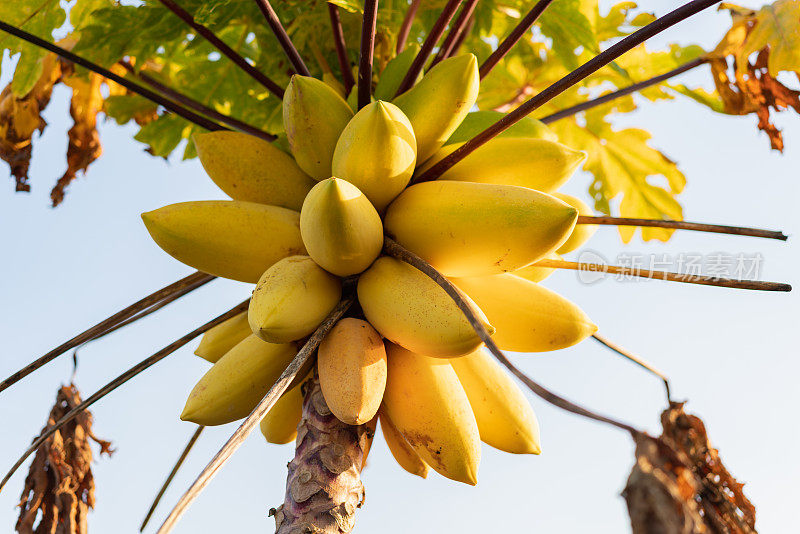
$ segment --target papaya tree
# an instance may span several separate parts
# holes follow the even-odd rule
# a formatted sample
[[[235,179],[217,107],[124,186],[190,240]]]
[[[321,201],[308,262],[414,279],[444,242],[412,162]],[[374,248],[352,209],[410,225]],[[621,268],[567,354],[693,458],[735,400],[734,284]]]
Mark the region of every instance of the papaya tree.
[[[709,444],[702,422],[671,398],[668,378],[604,337],[580,306],[540,284],[557,269],[588,271],[752,291],[791,291],[789,284],[566,260],[589,241],[599,226],[618,226],[621,239],[668,241],[676,230],[787,240],[782,231],[686,222],[678,198],[687,181],[676,163],[652,145],[647,130],[615,127],[611,119],[633,112],[642,101],[688,99],[717,113],[756,117],[773,150],[785,149],[773,114],[791,108],[800,113],[800,94],[788,80],[800,70],[800,1],[780,0],[754,10],[724,3],[732,24],[714,49],[675,44],[654,50],[647,41],[719,3],[711,0],[693,0],[657,17],[628,2],[602,7],[595,0],[481,1],[390,1],[148,0],[129,5],[106,0],[25,0],[0,7],[0,46],[17,60],[13,77],[0,96],[0,157],[8,163],[16,191],[29,191],[34,142],[55,86],[71,88],[66,172],[51,189],[52,206],[68,201],[68,186],[102,154],[98,117],[136,126],[134,138],[154,157],[198,158],[208,176],[231,200],[186,201],[141,214],[144,226],[161,250],[197,271],[157,291],[72,338],[0,382],[0,393],[66,352],[144,317],[219,277],[253,285],[251,294],[117,377],[48,425],[0,484],[65,425],[126,382],[201,336],[195,354],[213,364],[189,394],[180,418],[198,425],[179,464],[205,427],[243,421],[166,517],[158,532],[167,533],[256,426],[270,444],[296,443],[283,503],[271,510],[278,532],[351,532],[365,497],[361,475],[378,428],[400,467],[423,478],[433,471],[455,482],[476,485],[482,446],[516,454],[540,454],[539,424],[524,390],[561,409],[621,430],[634,439],[637,460],[625,492],[634,532],[755,532],[755,510]],[[507,352],[536,353],[566,349],[591,338],[664,379],[669,403],[660,437],[556,394],[514,366]],[[580,168],[593,177],[585,200],[558,191]],[[678,83],[673,78],[700,68],[711,74],[715,91]]]

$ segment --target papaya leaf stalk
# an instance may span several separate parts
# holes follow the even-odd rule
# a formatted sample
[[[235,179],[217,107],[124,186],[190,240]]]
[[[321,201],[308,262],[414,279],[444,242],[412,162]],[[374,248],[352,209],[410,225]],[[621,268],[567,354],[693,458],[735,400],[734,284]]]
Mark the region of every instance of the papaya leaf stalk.
[[[684,64],[663,74],[642,81],[576,105],[564,109],[547,116],[539,119],[543,123],[548,124],[567,117],[572,116],[578,113],[612,101],[618,98],[629,95],[662,82],[691,70],[708,62],[706,58],[700,57]]]
[[[414,59],[405,76],[399,86],[395,96],[397,96],[408,90],[413,86],[434,48],[443,34],[447,26],[463,0],[449,0],[432,27],[418,53]]]
[[[605,337],[595,333],[591,337],[607,348],[618,354],[620,356],[636,364],[660,379],[664,384],[666,396],[668,404],[672,402],[670,382],[667,376],[662,372],[656,369],[652,364],[633,354],[607,339]]]
[[[789,238],[781,231],[777,231],[755,228],[690,222],[653,219],[643,219],[602,216],[591,216],[579,215],[577,224],[649,227],[655,227],[681,230],[685,230],[745,236],[780,240],[785,241]]]
[[[328,3],[328,7],[334,42],[341,71],[345,94],[349,94],[355,83],[347,53],[347,49],[338,6],[332,3]]]
[[[269,90],[275,96],[282,100],[284,91],[279,85],[251,64],[243,57],[223,41],[214,33],[202,24],[196,22],[191,14],[189,13],[172,0],[160,0],[158,1],[182,20],[216,48],[221,54],[225,56],[252,78]]]
[[[273,8],[268,0],[254,0],[258,6],[275,36],[278,40],[280,44],[294,68],[296,73],[305,76],[312,76],[304,62],[298,51],[291,40]]]
[[[360,55],[358,75],[358,109],[362,108],[370,103],[372,90],[372,71],[378,7],[378,0],[366,0],[364,6],[360,48]]]
[[[659,18],[616,43],[566,75],[536,95],[526,101],[492,125],[481,132],[417,177],[415,182],[434,180],[478,148],[511,126],[566,90],[613,61],[626,52],[676,24],[718,3],[720,0],[693,0]]]
[[[197,337],[219,324],[246,310],[250,300],[241,303],[228,311],[195,329],[132,367],[104,386],[67,413],[39,436],[18,460],[0,482],[0,492],[14,473],[31,454],[50,436],[72,420],[93,404],[118,388],[142,372],[165,358]]]
[[[216,277],[198,271],[163,288],[143,298],[74,337],[52,350],[0,382],[0,392],[6,389],[48,363],[60,355],[89,341],[97,338],[116,328],[124,322],[143,317],[151,312],[149,309],[178,294],[182,295],[203,285],[214,279]]]
[[[726,278],[653,270],[611,265],[576,262],[552,259],[543,259],[533,264],[539,267],[554,268],[622,275],[651,279],[728,288],[767,291],[789,292],[793,289],[790,284],[753,280],[741,280]]]
[[[148,523],[164,494],[175,476],[202,433],[205,427],[201,425],[200,424],[192,435],[158,492],[139,528],[139,532],[142,532]]]
[[[451,56],[457,48],[456,45],[465,32],[477,4],[478,0],[467,0],[467,2],[462,8],[456,21],[452,24],[449,32],[436,55],[428,68],[430,69],[442,60]]]
[[[479,69],[479,73],[480,79],[485,78],[491,71],[503,58],[533,25],[553,0],[539,0],[512,30],[509,34],[483,63]]]
[[[178,92],[163,84],[154,78],[142,71],[137,72],[131,63],[123,60],[118,63],[130,73],[136,76],[164,96],[184,106],[230,127],[235,130],[255,136],[270,142],[275,140],[276,136],[270,134],[262,130],[244,122],[229,116],[223,114],[209,107],[204,105],[188,96]]]
[[[591,411],[548,390],[531,379],[509,361],[503,352],[498,347],[485,327],[462,294],[446,277],[424,260],[412,252],[406,249],[387,236],[384,243],[384,252],[389,255],[410,265],[421,271],[439,285],[457,305],[488,350],[507,368],[535,394],[549,403],[566,411],[597,421],[605,423],[626,431],[635,437],[643,433],[631,425]]]
[[[159,105],[192,123],[211,131],[225,130],[226,128],[212,121],[205,117],[185,108],[139,84],[116,74],[61,47],[47,41],[5,22],[0,21],[0,30],[5,32],[53,53],[64,59],[88,69]]]

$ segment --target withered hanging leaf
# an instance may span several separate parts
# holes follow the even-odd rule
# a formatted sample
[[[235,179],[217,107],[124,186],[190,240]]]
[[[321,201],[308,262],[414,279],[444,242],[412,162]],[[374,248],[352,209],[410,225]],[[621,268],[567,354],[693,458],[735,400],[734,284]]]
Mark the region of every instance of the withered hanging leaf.
[[[32,151],[32,136],[37,131],[42,132],[47,124],[40,114],[49,103],[54,85],[60,81],[62,76],[61,64],[54,54],[48,54],[42,61],[42,73],[31,91],[23,97],[16,97],[12,89],[12,82],[7,85],[0,94],[0,158],[9,164],[12,175],[16,182],[16,191],[29,191],[28,174]]]
[[[69,141],[67,152],[68,169],[58,181],[50,193],[53,207],[61,203],[64,197],[64,190],[75,178],[78,171],[86,172],[88,166],[102,154],[102,149],[97,128],[97,115],[103,108],[103,96],[100,91],[104,78],[93,73],[86,78],[74,74],[64,78],[64,83],[73,89],[73,93],[70,106],[70,114],[73,119],[74,124],[68,133]]]
[[[772,149],[783,151],[784,145],[781,131],[772,123],[771,116],[773,110],[778,112],[791,108],[800,114],[800,92],[787,87],[771,75],[768,68],[769,60],[769,51],[765,48],[757,56],[754,63],[748,62],[744,71],[738,68],[729,70],[728,60],[724,58],[716,58],[710,61],[717,90],[722,100],[725,113],[736,115],[756,114],[758,118],[758,128],[768,134]]]
[[[743,494],[742,487],[725,468],[716,449],[711,447],[702,419],[684,412],[682,403],[673,403],[662,414],[663,435],[657,439],[641,434],[636,440],[636,462],[623,493],[627,502],[634,534],[755,534],[755,508]]]
[[[100,445],[100,454],[113,454],[111,443],[97,438],[92,431],[92,414],[88,411],[84,411],[45,441],[37,450],[26,479],[20,502],[20,513],[15,529],[20,534],[48,533],[59,534],[85,534],[87,530],[87,512],[95,503],[94,496],[95,484],[91,470],[92,454],[90,439]],[[43,432],[81,402],[80,394],[73,384],[60,388]]]
[[[800,80],[800,0],[779,0],[756,11],[729,4],[722,4],[720,8],[729,10],[733,20],[731,28],[713,51],[709,55],[715,85],[722,101],[722,112],[734,115],[755,114],[758,118],[758,128],[768,134],[772,149],[782,151],[784,146],[781,132],[772,122],[770,114],[792,108],[800,114],[800,92],[791,89],[776,79],[780,72],[794,72]]]

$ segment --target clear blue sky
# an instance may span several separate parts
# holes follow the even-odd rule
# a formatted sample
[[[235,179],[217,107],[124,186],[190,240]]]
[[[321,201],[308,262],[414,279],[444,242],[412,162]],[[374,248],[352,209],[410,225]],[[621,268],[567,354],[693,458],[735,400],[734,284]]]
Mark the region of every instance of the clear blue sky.
[[[50,126],[37,142],[31,173],[32,194],[16,194],[7,180],[0,195],[0,336],[5,346],[0,361],[2,377],[129,303],[191,272],[157,248],[142,225],[138,214],[176,201],[223,198],[196,162],[154,160],[131,138],[132,130],[109,123],[101,127],[105,155],[70,188],[64,205],[50,210],[48,190],[64,170],[67,122],[66,91],[58,89],[46,114]],[[654,363],[671,377],[677,399],[689,399],[688,409],[703,416],[714,444],[757,508],[760,532],[785,532],[794,524],[800,471],[795,452],[800,435],[796,420],[800,294],[761,293],[664,283],[604,281],[593,285],[580,284],[574,273],[560,272],[545,284],[579,303],[605,335]],[[532,397],[540,419],[544,451],[540,457],[511,456],[484,446],[477,488],[450,482],[434,473],[425,481],[402,472],[379,436],[363,476],[367,492],[366,508],[358,512],[357,532],[460,532],[509,531],[521,525],[529,531],[619,533],[630,529],[621,493],[632,462],[632,443],[624,433],[557,410]],[[800,192],[800,121],[795,114],[781,117],[787,149],[784,155],[769,151],[766,137],[755,132],[755,119],[715,115],[689,102],[649,104],[617,124],[645,126],[655,134],[653,143],[679,162],[689,181],[681,200],[687,220],[775,228],[797,235],[800,221],[797,199]],[[96,461],[97,509],[90,518],[90,532],[134,533],[152,498],[194,428],[177,419],[187,394],[209,365],[191,354],[196,341],[143,374],[93,407],[96,434],[115,443],[116,455]],[[655,432],[664,399],[659,382],[589,340],[569,350],[513,358],[532,377],[570,398]],[[253,435],[192,507],[175,532],[253,532],[273,529],[267,510],[283,501],[286,462],[293,456],[293,446],[267,446],[259,434]],[[218,280],[154,315],[81,351],[77,382],[85,396],[148,355],[247,296],[250,288],[243,284]],[[682,232],[667,244],[621,243],[614,228],[601,229],[588,245],[611,259],[619,254],[762,253],[762,278],[798,284],[799,244]],[[4,472],[42,427],[59,384],[70,379],[71,361],[67,355],[0,395],[0,456]],[[168,491],[151,526],[153,532],[176,500],[236,426],[209,428]],[[709,11],[655,41],[675,40],[710,45],[721,36],[729,16]],[[0,495],[0,525],[13,525],[24,468]],[[579,173],[566,190],[584,196],[591,177]],[[642,2],[643,8],[664,14],[672,2]],[[685,76],[687,82],[709,81],[706,71]],[[5,60],[0,84],[6,84],[12,65]]]

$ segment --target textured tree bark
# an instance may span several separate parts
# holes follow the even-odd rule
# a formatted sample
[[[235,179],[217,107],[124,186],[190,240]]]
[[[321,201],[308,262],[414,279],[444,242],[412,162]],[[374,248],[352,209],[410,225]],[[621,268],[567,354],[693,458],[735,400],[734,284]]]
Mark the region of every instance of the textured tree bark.
[[[285,504],[269,511],[276,519],[276,534],[339,534],[351,532],[355,524],[355,512],[364,502],[365,493],[360,474],[365,464],[375,429],[374,423],[355,426],[342,423],[332,414],[323,397],[316,372],[314,377],[303,385],[304,397],[302,417],[298,427],[295,458],[288,464]]]

